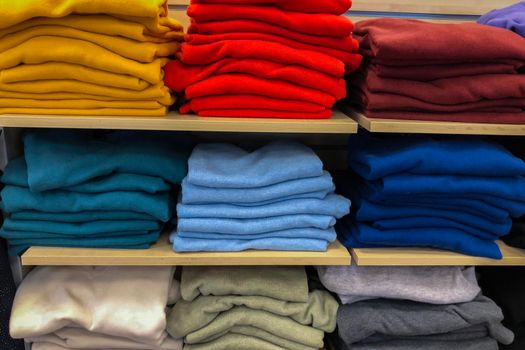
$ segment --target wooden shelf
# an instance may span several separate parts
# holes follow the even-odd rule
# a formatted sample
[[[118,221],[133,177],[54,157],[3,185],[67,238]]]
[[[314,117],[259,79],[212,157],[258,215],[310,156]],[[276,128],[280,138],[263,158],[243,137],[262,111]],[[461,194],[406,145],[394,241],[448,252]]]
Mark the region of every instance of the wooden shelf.
[[[389,119],[371,119],[362,114],[350,109],[344,111],[350,116],[362,127],[370,132],[383,133],[407,133],[430,134],[447,134],[470,135],[490,135],[513,136],[525,136],[525,125],[505,124],[466,123],[454,122],[424,121],[403,120]]]
[[[470,266],[525,266],[525,250],[508,246],[499,240],[498,244],[502,252],[503,256],[503,260],[498,260],[468,256],[457,253],[441,250],[434,249],[404,248],[379,248],[351,249],[352,256],[357,265],[368,266]]]
[[[164,234],[159,241],[148,250],[105,249],[83,248],[39,247],[31,247],[21,257],[22,265],[34,266],[39,265],[45,265],[49,266],[64,265],[78,266],[89,265],[132,266],[177,266],[200,265],[230,266],[237,265],[245,266],[254,265],[315,265],[319,266],[340,265],[351,265],[351,257],[347,249],[337,241],[330,245],[327,252],[315,252],[269,251],[257,250],[228,253],[217,252],[189,253],[175,253],[168,240],[168,236]]]
[[[165,117],[88,116],[40,115],[0,115],[0,127],[62,128],[88,129],[151,130],[190,131],[221,132],[276,133],[316,133],[339,134],[351,134],[357,132],[357,123],[340,111],[334,111],[334,116],[330,119],[315,120],[247,118],[205,118],[189,115],[181,115],[176,112],[171,112]]]

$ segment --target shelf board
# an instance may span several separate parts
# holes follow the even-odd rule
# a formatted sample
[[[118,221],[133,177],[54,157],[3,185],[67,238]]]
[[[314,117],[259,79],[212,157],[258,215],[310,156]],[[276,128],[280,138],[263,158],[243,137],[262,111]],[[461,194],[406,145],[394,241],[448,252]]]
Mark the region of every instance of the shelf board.
[[[357,122],[362,127],[370,132],[383,133],[406,133],[429,134],[446,134],[469,135],[490,135],[513,136],[525,136],[525,125],[511,124],[464,123],[454,122],[402,120],[392,119],[375,119],[369,118],[364,115],[349,108],[344,111]]]
[[[35,266],[39,265],[56,266],[60,265],[81,266],[87,265],[136,266],[177,266],[200,265],[223,266],[276,265],[315,265],[319,266],[342,265],[351,265],[351,257],[347,249],[337,241],[331,244],[326,252],[286,251],[272,251],[254,250],[228,253],[218,252],[186,253],[178,253],[174,252],[168,240],[168,235],[163,235],[160,240],[149,249],[145,250],[78,248],[43,247],[31,247],[21,257],[22,265]]]
[[[510,247],[498,240],[498,242],[503,255],[503,260],[497,260],[470,256],[443,250],[427,248],[369,248],[351,249],[351,253],[354,260],[357,265],[368,266],[525,266],[525,250],[517,248]]]
[[[77,116],[55,115],[0,115],[0,127],[62,128],[88,129],[151,130],[190,131],[221,132],[286,133],[315,133],[338,134],[352,134],[357,132],[357,123],[340,111],[335,110],[331,119],[306,120],[302,119],[228,118],[221,118],[199,117],[191,115],[182,115],[173,111],[166,116],[160,117],[103,116]]]

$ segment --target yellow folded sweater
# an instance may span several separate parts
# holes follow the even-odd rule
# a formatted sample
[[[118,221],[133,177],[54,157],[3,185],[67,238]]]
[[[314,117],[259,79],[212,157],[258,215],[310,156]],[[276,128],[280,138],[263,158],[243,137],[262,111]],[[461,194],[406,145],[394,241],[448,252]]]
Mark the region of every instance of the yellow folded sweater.
[[[71,93],[67,92],[49,93],[25,93],[6,91],[0,91],[0,98],[7,99],[44,100],[85,100],[108,101],[115,101],[116,99],[110,96],[93,95],[82,93]],[[153,100],[165,105],[171,105],[175,101],[174,97],[168,95]],[[130,96],[130,98],[123,98],[118,100],[132,101],[139,99],[133,98],[137,96]]]
[[[41,64],[25,64],[6,69],[0,71],[0,83],[12,83],[29,81],[50,80],[76,80],[99,85],[135,90],[143,90],[151,85],[148,82],[129,75],[119,74],[109,72],[74,64],[55,62],[50,62]]]
[[[0,83],[0,90],[5,91],[16,92],[28,94],[63,93],[73,93],[93,95],[111,97],[115,100],[125,99],[138,100],[154,100],[166,105],[171,105],[174,101],[170,95],[169,90],[161,83],[149,87],[141,91],[108,87],[72,80],[43,80],[41,81],[24,82],[7,84],[5,83]]]
[[[156,101],[146,100],[114,100],[110,101],[90,100],[44,100],[22,99],[4,99],[0,98],[0,108],[37,108],[60,109],[96,109],[101,108],[144,109],[157,109],[165,107],[165,106]]]
[[[125,109],[109,108],[87,109],[58,109],[36,108],[0,108],[0,114],[13,114],[36,115],[60,115],[71,116],[75,115],[82,116],[163,116],[167,114],[167,108],[165,107],[155,109]]]
[[[5,28],[35,17],[51,17],[55,18],[64,17],[72,13],[83,14],[104,14],[130,16],[153,18],[158,18],[167,15],[167,9],[166,0],[10,0],[1,1],[0,22],[0,27]]]
[[[127,74],[147,81],[152,84],[162,81],[162,67],[170,60],[163,58],[157,59],[150,63],[140,63],[123,57],[88,41],[61,37],[47,36],[40,37],[32,38],[17,46],[3,52],[0,56],[0,69],[11,68],[21,64],[39,64],[47,62],[63,62],[82,65],[93,68],[121,74]]]
[[[0,30],[0,39],[8,34],[14,33],[29,28],[50,25],[55,25],[79,29],[85,31],[113,36],[119,36],[143,42],[164,42],[173,40],[182,41],[184,34],[182,29],[161,34],[150,32],[142,23],[131,22],[106,15],[71,15],[61,18],[34,18],[10,27],[6,28]]]
[[[181,45],[177,42],[156,43],[148,42],[141,42],[121,37],[105,35],[63,26],[48,26],[33,27],[4,36],[0,41],[0,53],[13,48],[32,38],[43,36],[52,36],[69,38],[87,41],[102,47],[119,55],[135,61],[149,63],[160,57],[167,57],[175,54]]]

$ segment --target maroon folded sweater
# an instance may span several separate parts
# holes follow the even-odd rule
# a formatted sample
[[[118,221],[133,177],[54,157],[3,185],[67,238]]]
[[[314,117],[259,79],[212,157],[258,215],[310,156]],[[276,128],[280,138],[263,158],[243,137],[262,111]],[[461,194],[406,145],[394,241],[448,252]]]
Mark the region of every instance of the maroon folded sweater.
[[[350,36],[354,28],[353,24],[347,17],[328,14],[313,14],[285,11],[269,6],[254,6],[230,4],[193,4],[188,7],[187,13],[196,23],[236,20],[254,20],[284,27],[303,33],[315,35],[319,35],[337,37],[345,37]]]
[[[297,65],[287,65],[271,61],[256,59],[223,59],[208,65],[203,66],[199,65],[186,65],[179,61],[172,61],[167,64],[165,68],[165,82],[168,87],[175,91],[180,92],[191,85],[215,75],[230,73],[242,73],[251,75],[261,78],[281,80],[320,91],[328,94],[332,96],[337,100],[344,98],[346,94],[346,83],[344,79],[339,78],[335,78],[326,74]]]
[[[426,65],[448,63],[466,63],[485,62],[493,60],[510,60],[525,61],[525,39],[512,31],[483,25],[475,23],[442,24],[403,19],[384,18],[364,21],[357,23],[354,33],[360,42],[360,51],[363,55],[374,58],[374,63],[394,66],[421,65]]]
[[[300,86],[284,81],[273,79],[263,79],[244,74],[224,74],[214,76],[198,82],[188,87],[185,94],[187,99],[193,99],[199,97],[222,95],[256,95],[279,99],[302,101],[324,106],[330,109],[336,101],[334,97],[320,91]]]
[[[229,4],[244,5],[248,4],[255,5],[271,5],[286,10],[311,13],[328,13],[338,15],[342,14],[349,10],[352,4],[351,0],[192,0],[191,4]]]
[[[336,58],[327,55],[322,53],[296,49],[279,43],[274,42],[250,40],[233,40],[217,42],[212,44],[194,46],[185,43],[181,47],[181,51],[177,54],[179,58],[183,63],[193,65],[206,65],[227,58],[235,58],[239,59],[254,58],[262,59],[292,65],[299,65],[322,72],[337,78],[343,77],[345,70],[345,64]],[[360,57],[356,54],[356,67],[360,62]]]

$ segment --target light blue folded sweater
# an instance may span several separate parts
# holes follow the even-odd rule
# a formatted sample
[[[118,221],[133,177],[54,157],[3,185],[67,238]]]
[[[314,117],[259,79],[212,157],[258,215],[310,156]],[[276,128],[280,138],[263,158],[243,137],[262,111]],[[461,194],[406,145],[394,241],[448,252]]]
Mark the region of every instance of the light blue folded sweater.
[[[225,240],[251,240],[273,238],[297,238],[325,240],[331,242],[335,240],[337,235],[334,228],[330,228],[325,230],[313,228],[303,228],[299,229],[291,229],[258,234],[241,234],[237,235],[233,234],[206,233],[200,232],[188,232],[180,231],[175,233],[180,237],[185,238],[207,239],[214,240],[212,239]]]
[[[261,250],[296,251],[326,251],[329,243],[323,240],[310,239],[278,238],[273,238],[253,240],[215,240],[201,239],[183,238],[176,235],[172,238],[173,244],[173,249],[177,252],[187,252],[210,251],[230,252],[241,251],[252,249]]]
[[[288,215],[282,216],[254,219],[227,219],[205,218],[178,218],[177,231],[214,233],[235,234],[257,234],[297,228],[307,228],[309,227],[323,229],[328,229],[336,224],[336,220],[333,216],[321,215]]]
[[[60,189],[60,190],[87,193],[100,193],[114,191],[142,191],[152,193],[170,190],[170,185],[160,177],[157,177],[145,175],[120,173],[115,173],[110,175],[93,179],[77,185]],[[28,187],[28,176],[26,163],[24,157],[22,157],[9,161],[2,179],[3,184],[23,187]]]
[[[196,205],[179,203],[177,206],[177,216],[180,218],[212,218],[249,219],[302,214],[328,215],[340,218],[348,214],[350,209],[350,200],[344,197],[335,194],[331,194],[322,199],[309,198],[286,200],[258,206],[249,206],[222,204],[204,204]]]
[[[232,188],[236,189],[257,188],[287,181],[310,177],[317,177],[323,175],[323,164],[317,155],[308,147],[299,143],[278,141],[270,143],[251,153],[231,144],[201,144],[195,147],[188,161],[188,172],[187,181],[193,185],[217,188]]]
[[[166,222],[171,218],[172,214],[173,205],[171,196],[167,193],[155,194],[150,194],[143,192],[111,192],[96,194],[88,194],[76,192],[58,191],[32,192],[27,188],[12,186],[6,186],[1,192],[3,209],[7,212],[13,212],[25,210],[36,210],[44,212],[64,213],[65,212],[73,213],[93,210],[108,211],[118,210],[145,213],[154,217],[158,220]]]
[[[278,201],[302,198],[312,198],[323,199],[329,194],[334,192],[335,188],[331,175],[326,171],[322,176],[305,178],[287,181],[263,187],[245,189],[241,188],[215,188],[192,185],[186,178],[182,181],[182,191],[181,202],[184,204],[205,204],[220,203],[231,204],[254,205],[260,205]]]

